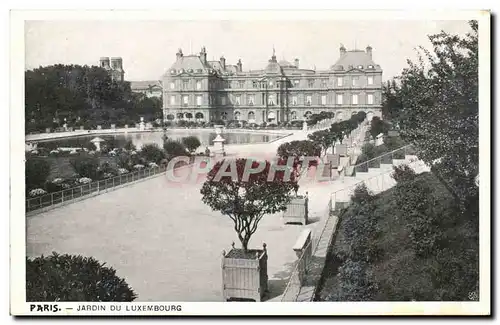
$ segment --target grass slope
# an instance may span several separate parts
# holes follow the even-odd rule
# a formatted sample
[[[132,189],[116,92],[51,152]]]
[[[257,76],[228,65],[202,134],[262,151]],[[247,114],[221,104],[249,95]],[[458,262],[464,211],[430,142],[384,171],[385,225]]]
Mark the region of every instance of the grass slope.
[[[376,207],[374,213],[377,217],[378,234],[370,244],[379,254],[376,260],[368,263],[368,271],[376,284],[377,290],[370,300],[379,301],[440,300],[467,300],[470,292],[477,290],[478,272],[478,225],[455,211],[455,205],[452,196],[433,174],[426,173],[415,176],[417,179],[426,181],[433,190],[429,195],[434,197],[437,203],[432,209],[443,219],[439,221],[439,227],[442,231],[439,250],[431,255],[420,256],[415,253],[410,237],[409,223],[411,222],[396,203],[396,187],[376,195],[374,203]],[[342,300],[334,297],[341,297],[340,282],[338,274],[339,268],[345,262],[340,256],[348,249],[350,244],[346,239],[345,221],[352,216],[352,205],[342,211],[340,221],[335,240],[328,256],[323,275],[323,285],[316,300]]]

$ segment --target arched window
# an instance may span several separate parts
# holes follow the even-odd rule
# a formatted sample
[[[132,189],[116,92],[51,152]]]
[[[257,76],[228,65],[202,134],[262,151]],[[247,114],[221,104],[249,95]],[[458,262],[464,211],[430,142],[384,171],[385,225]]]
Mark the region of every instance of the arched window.
[[[236,120],[240,120],[240,115],[241,117],[240,111],[239,113],[238,111],[234,113],[234,119]]]
[[[175,118],[176,117],[172,114],[168,114],[167,116],[167,120],[174,120]]]
[[[291,115],[291,119],[294,120],[298,119],[297,118],[297,114],[296,111],[292,111]]]
[[[198,111],[195,115],[195,118],[198,119],[203,119],[204,117],[203,113],[199,112]]]
[[[227,114],[228,116],[227,112],[222,112],[221,116],[222,120],[227,120]]]
[[[306,114],[305,112],[304,117],[309,118],[312,114],[312,112],[310,111],[306,111]]]
[[[184,115],[183,113],[178,113],[176,114],[177,118],[177,119],[181,119],[185,116]]]
[[[255,120],[255,113],[252,111],[251,110],[248,114],[248,118],[249,122],[251,120]]]
[[[188,113],[185,114],[185,117],[188,119],[192,119],[193,118],[193,114],[188,112]]]

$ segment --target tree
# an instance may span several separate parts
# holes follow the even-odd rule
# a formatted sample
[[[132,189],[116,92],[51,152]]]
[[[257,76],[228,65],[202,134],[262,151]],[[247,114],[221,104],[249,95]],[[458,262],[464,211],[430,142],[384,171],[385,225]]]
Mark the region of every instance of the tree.
[[[320,130],[308,135],[308,139],[312,141],[314,143],[319,147],[321,148],[320,157],[325,155],[328,148],[330,148],[334,143],[337,139],[336,140],[336,135],[328,130]]]
[[[99,159],[96,157],[82,155],[75,158],[70,159],[69,163],[72,167],[76,173],[82,177],[87,177],[93,180],[99,179],[100,175],[99,166]]]
[[[127,140],[123,147],[125,150],[130,151],[134,151],[136,150],[136,146],[133,144],[132,140]]]
[[[369,266],[366,262],[360,261],[355,261],[348,259],[339,269],[338,275],[339,283],[338,293],[335,295],[330,295],[326,300],[335,301],[369,301],[373,299],[377,292],[377,287],[373,275],[369,270]]]
[[[51,168],[49,162],[43,159],[37,158],[28,158],[25,163],[25,179],[26,189],[28,190],[36,188],[43,188],[46,181],[50,173]]]
[[[370,128],[369,132],[373,139],[374,139],[380,134],[387,134],[390,128],[389,124],[379,118],[380,117],[374,116],[376,117],[373,117],[370,124]]]
[[[53,301],[80,301],[95,302],[102,301],[129,302],[135,300],[137,296],[124,279],[117,276],[115,270],[111,267],[105,267],[105,263],[101,263],[92,257],[85,257],[65,254],[61,255],[54,252],[52,255],[45,257],[43,256],[32,259],[26,258],[26,296],[27,301],[44,301],[48,302]]]
[[[292,197],[292,192],[298,188],[294,172],[290,169],[290,176],[287,180],[284,171],[276,171],[275,175],[270,174],[273,167],[269,161],[261,162],[242,158],[234,160],[224,160],[217,163],[208,174],[206,180],[201,189],[202,201],[215,211],[219,211],[224,215],[229,217],[234,223],[234,228],[242,245],[244,252],[248,252],[248,244],[251,237],[256,231],[260,220],[267,214],[273,214],[285,210]],[[260,164],[264,165],[261,171],[248,175],[244,172],[250,167],[257,171]]]
[[[397,100],[401,101],[402,108],[397,119],[401,136],[404,140],[415,144],[419,151],[417,156],[430,165],[435,165],[436,174],[440,174],[454,193],[459,204],[465,209],[470,201],[477,196],[477,188],[470,179],[475,178],[479,170],[478,120],[478,21],[470,21],[471,31],[464,36],[453,35],[443,32],[428,37],[433,47],[433,51],[421,49],[424,55],[420,55],[417,63],[411,62],[398,79],[400,86],[396,93]]]
[[[143,145],[141,149],[140,154],[147,162],[153,162],[158,164],[159,163],[165,158],[165,154],[163,150],[156,144],[154,143],[150,143],[152,144],[147,144]]]
[[[308,140],[294,140],[296,141],[287,142],[280,145],[277,150],[277,154],[281,159],[286,160],[290,157],[295,157],[295,163],[297,164],[301,163],[302,159],[305,157],[320,157],[321,153],[321,147],[316,143],[312,141]],[[310,161],[309,166],[314,165],[314,162]]]
[[[174,157],[186,155],[188,154],[185,147],[184,146],[181,142],[174,140],[169,139],[164,143],[163,147],[165,152],[170,159]]]
[[[192,153],[198,148],[201,146],[201,143],[199,139],[195,136],[190,136],[182,138],[182,143],[189,152]]]

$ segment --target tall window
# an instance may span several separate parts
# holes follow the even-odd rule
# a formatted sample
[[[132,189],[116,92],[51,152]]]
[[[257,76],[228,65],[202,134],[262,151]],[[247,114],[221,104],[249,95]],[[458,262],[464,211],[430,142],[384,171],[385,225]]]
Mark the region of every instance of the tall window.
[[[311,95],[307,95],[306,98],[306,103],[304,103],[308,106],[310,106],[312,103],[312,97]]]
[[[175,95],[171,95],[170,98],[170,105],[174,105],[176,104]]]
[[[297,114],[294,110],[291,114],[291,118],[292,120],[296,120],[297,118]]]
[[[235,99],[234,101],[234,105],[239,106],[241,102],[241,96],[239,95],[235,95],[234,99]]]
[[[268,99],[268,105],[270,106],[274,106],[276,104],[275,99],[275,95],[273,94],[269,94]]]
[[[221,99],[221,105],[226,105],[226,97],[222,96],[221,95],[220,101]]]
[[[357,105],[358,103],[358,96],[357,94],[353,94],[352,97],[352,103],[353,105]]]
[[[371,104],[370,105],[374,103],[374,98],[373,94],[368,94],[367,97],[367,104]]]
[[[256,89],[259,88],[259,84],[258,81],[252,81],[252,87]]]
[[[337,80],[337,86],[343,86],[343,77],[338,77]]]
[[[255,96],[253,95],[248,95],[248,104],[249,106],[253,106],[255,102]]]
[[[202,95],[197,95],[196,98],[196,104],[197,106],[201,106],[202,104]]]
[[[189,102],[189,97],[187,95],[183,95],[185,96],[182,96],[182,100],[183,106],[188,106]]]
[[[326,105],[327,103],[327,96],[325,95],[321,95],[321,105]]]
[[[374,76],[368,76],[367,79],[367,84],[369,85],[373,85],[374,80],[373,77]]]
[[[239,81],[239,87],[240,89],[244,89],[245,87],[245,81]]]
[[[358,78],[357,76],[353,76],[352,79],[352,86],[357,86],[358,84]]]
[[[196,81],[196,88],[197,90],[201,90],[202,86],[201,81]]]
[[[327,80],[326,79],[322,79],[321,82],[321,87],[323,88],[327,88]]]
[[[308,86],[309,88],[313,88],[314,86],[314,80],[308,80]]]
[[[248,120],[255,120],[255,113],[251,111],[251,112],[248,113]]]
[[[183,87],[183,89],[188,89],[189,85],[189,81],[188,80],[184,80],[182,83]]]
[[[292,104],[293,106],[297,106],[298,105],[298,101],[297,96],[292,96]]]
[[[343,103],[343,95],[341,94],[337,94],[337,103],[338,105],[342,105]]]
[[[170,89],[175,89],[175,83],[174,82],[170,82]]]
[[[298,80],[293,80],[293,87],[299,87],[300,81]]]

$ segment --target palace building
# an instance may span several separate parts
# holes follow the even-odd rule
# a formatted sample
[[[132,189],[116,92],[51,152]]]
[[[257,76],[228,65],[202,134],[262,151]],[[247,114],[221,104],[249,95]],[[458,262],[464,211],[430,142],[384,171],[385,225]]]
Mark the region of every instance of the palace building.
[[[259,124],[263,122],[272,123],[307,119],[311,114],[323,112],[333,112],[338,120],[346,119],[360,111],[367,113],[368,117],[381,116],[382,78],[382,68],[372,60],[372,49],[369,45],[365,50],[348,50],[341,45],[338,60],[327,70],[301,69],[297,58],[292,63],[284,60],[278,61],[274,52],[263,69],[244,71],[241,59],[234,65],[228,64],[223,56],[219,61],[209,61],[204,46],[198,55],[183,55],[181,48],[177,53],[175,61],[163,77],[163,107],[165,120],[194,120],[198,121],[231,120],[239,120]]]

